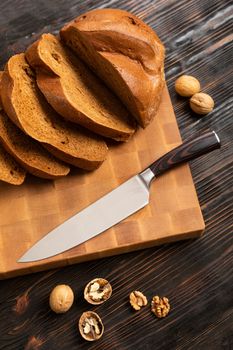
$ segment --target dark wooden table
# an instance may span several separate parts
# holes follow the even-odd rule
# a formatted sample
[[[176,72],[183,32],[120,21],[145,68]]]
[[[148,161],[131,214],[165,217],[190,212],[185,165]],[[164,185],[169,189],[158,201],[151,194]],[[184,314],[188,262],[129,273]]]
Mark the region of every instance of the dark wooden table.
[[[1,0],[0,5],[0,37],[1,49],[0,62],[2,66],[13,53],[21,51],[42,32],[56,32],[65,22],[90,9],[100,7],[110,7],[126,9],[141,17],[156,30],[166,47],[166,78],[183,138],[210,128],[218,132],[222,141],[221,151],[217,151],[192,162],[191,168],[206,224],[206,232],[202,239],[177,243],[119,256],[86,263],[0,282],[0,349],[15,350],[46,350],[99,349],[130,350],[189,349],[204,350],[233,349],[233,236],[233,179],[232,175],[233,165],[233,84],[233,6],[230,0],[143,0],[139,1],[113,0],[96,1],[92,0],[79,1],[71,0]],[[83,311],[89,308],[82,298],[83,287],[86,283],[99,275],[111,281],[114,290],[112,298],[106,304],[91,309],[97,311],[102,317],[106,330],[102,339],[96,343],[90,344],[81,339],[77,330],[77,321]],[[186,100],[177,96],[174,90],[175,79],[183,73],[191,74],[200,79],[203,90],[211,95],[217,104],[214,110],[209,116],[198,118],[190,112]],[[141,290],[150,298],[156,294],[169,297],[172,309],[168,317],[160,320],[155,318],[147,307],[135,314],[128,305],[128,293],[135,289]],[[48,305],[48,296],[51,288],[60,283],[70,284],[75,291],[76,299],[75,304],[67,314],[58,317],[50,311]]]

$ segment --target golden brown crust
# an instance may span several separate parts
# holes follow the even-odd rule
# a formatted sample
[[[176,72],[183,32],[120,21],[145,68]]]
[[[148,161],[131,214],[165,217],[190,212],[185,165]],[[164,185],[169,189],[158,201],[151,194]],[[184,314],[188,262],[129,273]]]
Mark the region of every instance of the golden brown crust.
[[[46,62],[42,60],[39,53],[39,49],[40,39],[38,39],[38,40],[31,44],[27,49],[25,53],[26,60],[27,60],[31,67],[35,68],[33,69],[39,69],[42,73],[43,71],[47,74],[49,71],[49,74],[56,76],[56,75],[54,72]],[[38,70],[37,73],[38,75]]]
[[[64,57],[68,52],[69,58],[69,63],[73,66],[82,74],[82,69],[88,76],[89,82],[89,91],[92,95],[92,99],[98,102],[101,97],[98,90],[102,90],[102,95],[105,95],[101,102],[102,106],[107,105],[109,116],[113,115],[114,111],[114,107],[118,109],[117,113],[121,124],[118,129],[117,125],[110,126],[106,119],[101,122],[99,118],[95,118],[85,110],[73,103],[68,92],[65,89],[64,84],[65,74],[64,76],[54,69],[51,62],[45,60],[49,58],[41,54],[42,49],[41,48],[44,43],[55,41],[56,46],[56,38],[50,34],[44,34],[40,39],[29,47],[26,52],[26,57],[29,63],[37,72],[37,82],[40,89],[48,101],[58,113],[62,115],[66,119],[70,120],[83,126],[94,132],[103,136],[115,139],[119,141],[126,141],[135,132],[135,125],[128,119],[128,113],[123,106],[121,107],[121,102],[116,100],[116,99],[90,71],[67,49],[63,48]],[[94,86],[94,84],[98,84],[98,89],[92,92],[93,87],[90,90],[90,85]],[[95,115],[101,116],[102,112],[95,109]],[[53,52],[47,52],[48,54]]]
[[[8,62],[5,67],[4,71],[1,77],[1,99],[4,109],[7,113],[7,114],[12,121],[17,127],[21,128],[20,124],[18,121],[17,115],[15,111],[14,107],[11,102],[11,98],[13,90],[14,84],[14,82],[10,75],[8,67]]]
[[[164,85],[164,48],[158,37],[153,30],[138,18],[130,13],[122,10],[112,9],[101,9],[88,12],[80,16],[62,28],[60,34],[63,41],[75,51],[78,52],[79,56],[102,78],[117,95],[136,118],[142,127],[146,127],[154,117],[158,109],[162,92]]]

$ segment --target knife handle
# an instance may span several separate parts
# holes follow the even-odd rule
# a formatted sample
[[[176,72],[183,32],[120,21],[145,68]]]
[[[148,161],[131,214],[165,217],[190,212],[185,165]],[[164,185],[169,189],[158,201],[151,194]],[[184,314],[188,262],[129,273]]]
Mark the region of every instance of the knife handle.
[[[187,162],[202,155],[220,147],[221,145],[220,140],[218,136],[215,131],[210,131],[193,139],[185,141],[184,143],[174,149],[170,151],[153,163],[149,167],[155,176],[155,177],[172,168],[182,163]]]

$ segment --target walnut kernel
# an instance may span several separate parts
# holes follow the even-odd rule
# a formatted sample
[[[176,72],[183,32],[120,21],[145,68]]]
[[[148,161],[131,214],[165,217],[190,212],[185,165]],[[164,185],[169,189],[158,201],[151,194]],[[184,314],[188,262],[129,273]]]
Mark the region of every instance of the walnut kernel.
[[[203,114],[207,114],[213,110],[214,106],[214,101],[210,95],[203,93],[195,93],[190,100],[190,106],[193,111],[198,114],[205,115]]]
[[[187,75],[182,75],[176,80],[175,85],[175,89],[178,94],[185,97],[190,97],[196,93],[198,93],[200,90],[200,84],[198,80],[195,77]]]
[[[104,331],[104,327],[101,319],[97,313],[91,311],[87,311],[82,314],[79,320],[79,330],[81,335],[85,340],[90,341],[94,341],[100,339],[102,336]]]
[[[71,307],[73,303],[74,299],[74,295],[72,289],[67,285],[57,285],[52,291],[50,294],[49,300],[50,308],[56,313],[64,313],[68,311]]]
[[[136,310],[140,310],[142,306],[148,305],[147,304],[148,302],[146,296],[142,293],[139,291],[134,291],[130,293],[129,297],[131,306]]]
[[[168,298],[164,297],[160,298],[159,296],[154,296],[151,303],[151,311],[159,318],[166,317],[170,310],[170,306]]]
[[[85,288],[84,291],[84,298],[91,304],[96,305],[101,304],[107,300],[108,299],[109,299],[112,293],[112,288],[109,282],[106,280],[102,278],[96,278],[88,283]]]

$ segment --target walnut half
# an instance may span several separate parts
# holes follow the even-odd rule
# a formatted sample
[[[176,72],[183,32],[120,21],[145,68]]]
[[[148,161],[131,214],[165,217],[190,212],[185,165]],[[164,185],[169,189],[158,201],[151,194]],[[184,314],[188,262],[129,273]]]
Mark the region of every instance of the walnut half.
[[[91,311],[87,311],[82,314],[79,320],[79,330],[81,335],[85,340],[90,341],[94,341],[100,339],[102,336],[104,331],[104,327],[101,319],[97,313]]]
[[[89,282],[86,286],[84,292],[84,297],[90,304],[97,305],[101,304],[110,298],[110,297],[112,293],[112,288],[109,282],[106,280],[102,278],[96,278]]]
[[[151,311],[159,318],[166,317],[170,310],[170,306],[168,298],[164,297],[160,298],[159,296],[154,296],[151,303]]]
[[[140,310],[142,306],[148,305],[147,304],[147,299],[145,295],[139,291],[134,291],[130,293],[129,297],[131,306],[136,310]]]

